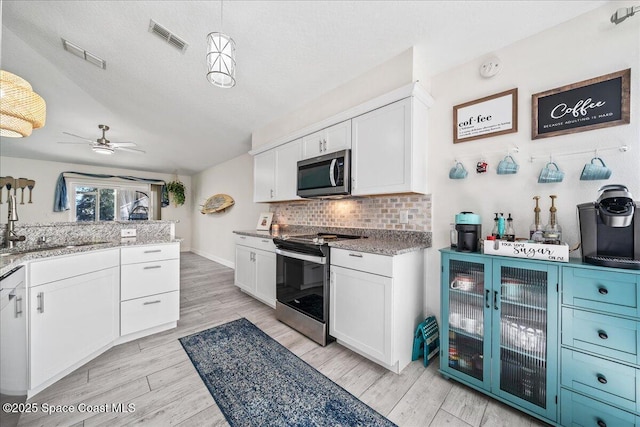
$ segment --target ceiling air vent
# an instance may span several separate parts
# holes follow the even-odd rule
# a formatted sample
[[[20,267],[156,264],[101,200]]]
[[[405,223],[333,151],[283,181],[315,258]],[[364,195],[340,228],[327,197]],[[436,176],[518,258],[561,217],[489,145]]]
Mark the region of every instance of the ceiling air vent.
[[[155,34],[165,40],[169,44],[184,53],[189,45],[185,41],[173,34],[168,30],[152,20],[150,20],[149,28],[149,32]]]
[[[103,69],[106,69],[106,61],[89,52],[65,39],[61,39],[63,44],[63,48],[74,55],[79,57],[96,66]]]

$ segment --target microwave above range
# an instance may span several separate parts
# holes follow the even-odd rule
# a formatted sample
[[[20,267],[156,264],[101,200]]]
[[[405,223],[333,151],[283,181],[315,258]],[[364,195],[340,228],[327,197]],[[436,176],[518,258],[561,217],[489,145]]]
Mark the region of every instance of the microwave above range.
[[[350,194],[350,150],[342,150],[337,152],[299,161],[297,164],[297,195],[304,198],[323,197],[338,197]]]

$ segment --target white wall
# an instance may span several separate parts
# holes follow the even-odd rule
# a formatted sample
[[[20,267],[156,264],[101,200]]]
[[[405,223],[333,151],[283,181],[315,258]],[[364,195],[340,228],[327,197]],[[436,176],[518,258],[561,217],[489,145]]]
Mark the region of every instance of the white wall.
[[[170,181],[174,179],[174,175],[139,171],[56,162],[17,158],[2,156],[0,160],[0,168],[2,176],[22,177],[35,180],[36,184],[33,190],[32,204],[27,204],[28,190],[25,194],[25,205],[18,204],[19,221],[26,224],[41,223],[64,222],[70,221],[69,211],[63,212],[54,212],[53,208],[55,188],[59,174],[64,171],[69,171],[118,175],[130,175],[145,178],[160,179]],[[179,220],[176,226],[176,237],[182,238],[181,250],[188,251],[191,247],[191,212],[193,199],[191,195],[191,177],[186,176],[177,177],[185,184],[187,191],[185,204],[176,208],[172,205],[162,208],[162,220]],[[2,203],[0,207],[0,222],[6,223],[7,213],[7,193],[4,189]],[[18,200],[22,190],[18,190]]]
[[[200,255],[233,268],[235,263],[235,240],[232,231],[237,230],[255,230],[260,212],[269,212],[269,205],[253,203],[253,157],[245,154],[209,169],[192,177],[194,207],[191,221],[193,233],[192,251]],[[221,213],[203,215],[200,211],[201,205],[211,196],[219,193],[231,195],[235,202],[234,206]]]
[[[433,195],[433,247],[428,253],[427,312],[439,313],[439,254],[437,249],[449,245],[449,224],[454,221],[454,214],[465,210],[479,213],[483,221],[483,235],[491,234],[493,212],[512,212],[517,236],[528,236],[528,228],[533,220],[534,195],[541,195],[542,223],[548,222],[549,194],[556,194],[559,222],[564,231],[564,240],[571,245],[580,241],[575,205],[596,200],[599,186],[612,183],[626,183],[636,200],[640,200],[640,113],[640,86],[638,76],[640,72],[640,18],[634,17],[616,26],[608,21],[614,9],[608,5],[573,20],[495,52],[502,61],[503,71],[491,79],[480,78],[478,71],[484,57],[431,78],[431,93],[436,102],[430,111],[430,141],[429,180]],[[631,67],[631,124],[536,140],[531,140],[531,95],[539,92],[621,70]],[[502,91],[518,87],[518,133],[454,144],[452,132],[452,107],[456,105]],[[566,173],[564,182],[556,184],[537,184],[537,177],[546,159],[528,162],[529,156],[569,153],[621,145],[630,146],[630,152],[604,151],[598,152],[614,173],[609,181],[578,181],[583,165],[593,157],[592,153],[557,158],[557,163]],[[514,157],[521,167],[517,175],[499,176],[495,174],[495,167],[513,143],[521,149]],[[447,173],[455,158],[460,158],[470,172],[466,180],[450,180]],[[476,175],[474,166],[480,157],[485,157],[492,168],[486,175]]]

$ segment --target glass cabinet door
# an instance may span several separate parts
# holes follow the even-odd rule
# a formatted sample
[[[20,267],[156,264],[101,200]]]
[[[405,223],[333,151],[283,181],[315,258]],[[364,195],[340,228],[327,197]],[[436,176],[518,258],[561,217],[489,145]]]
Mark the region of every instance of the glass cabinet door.
[[[495,334],[494,341],[497,345],[494,349],[494,355],[499,355],[494,362],[494,372],[500,378],[494,377],[492,383],[493,389],[499,384],[499,394],[505,397],[505,393],[523,400],[532,405],[531,410],[536,408],[546,410],[549,401],[546,396],[553,392],[549,385],[547,368],[555,365],[554,347],[549,352],[547,343],[555,344],[555,329],[547,327],[551,319],[555,325],[556,310],[549,300],[556,302],[557,298],[549,298],[547,293],[556,292],[557,270],[543,265],[538,269],[529,264],[525,266],[516,262],[502,262],[493,269],[494,295],[499,302],[494,308],[495,312],[493,322]]]
[[[486,292],[485,287],[485,277],[487,266],[482,263],[464,261],[456,259],[450,259],[448,271],[443,275],[447,280],[448,286],[445,290],[448,294],[446,310],[448,314],[448,348],[442,349],[448,352],[447,360],[448,368],[466,374],[481,383],[488,383],[489,375],[485,375],[490,365],[484,361],[490,361],[490,339],[485,339],[485,331],[490,337],[490,320],[485,313]],[[470,381],[475,382],[470,377]]]

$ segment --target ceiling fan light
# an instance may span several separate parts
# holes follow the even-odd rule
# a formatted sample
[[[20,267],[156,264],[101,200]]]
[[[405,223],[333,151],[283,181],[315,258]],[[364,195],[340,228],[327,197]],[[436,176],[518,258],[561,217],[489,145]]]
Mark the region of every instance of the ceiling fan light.
[[[104,145],[97,145],[97,144],[92,146],[92,150],[96,153],[103,155],[110,155],[114,153],[114,149],[111,147]]]
[[[0,96],[0,136],[7,137],[25,137],[31,135],[33,129],[44,127],[46,115],[46,106],[45,102],[38,94],[34,92],[31,86],[27,81],[16,75],[0,69],[0,87],[2,88]]]
[[[235,50],[235,42],[228,35],[218,32],[213,32],[208,34],[207,38],[208,52],[206,56],[208,69],[207,78],[213,85],[223,88],[230,88],[236,85],[235,73],[236,69]]]

